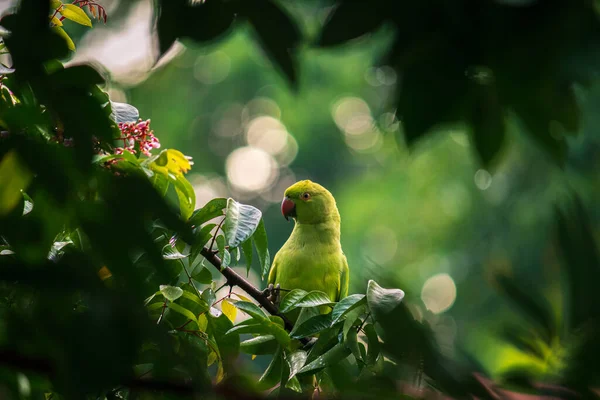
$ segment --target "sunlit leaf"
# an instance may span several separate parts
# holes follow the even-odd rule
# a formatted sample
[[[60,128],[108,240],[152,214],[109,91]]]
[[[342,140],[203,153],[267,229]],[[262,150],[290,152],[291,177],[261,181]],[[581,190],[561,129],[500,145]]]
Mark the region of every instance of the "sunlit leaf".
[[[167,176],[172,173],[175,177],[187,173],[191,168],[192,163],[189,158],[179,151],[174,149],[164,149],[154,161],[150,163],[150,167],[152,170]]]
[[[55,16],[52,16],[51,20],[50,18],[50,23],[55,26],[63,26],[62,20],[61,22],[60,19]]]
[[[297,373],[305,364],[307,357],[307,353],[302,350],[298,350],[293,353],[288,355],[286,358],[290,371],[289,379],[294,378]]]
[[[230,247],[237,247],[253,235],[257,228],[262,216],[261,211],[252,206],[239,203],[230,198],[227,201],[227,207],[225,215],[225,221],[223,225],[223,229],[227,242]]]
[[[23,214],[21,215],[26,215],[32,211],[34,206],[33,200],[31,198],[27,193],[23,192],[22,192],[24,199],[24,203]]]
[[[59,26],[56,26],[51,28],[52,30],[64,39],[66,43],[69,50],[74,51],[76,50],[76,47],[73,41],[63,28]]]
[[[188,256],[183,254],[180,252],[175,248],[171,247],[171,245],[166,245],[164,249],[163,250],[163,259],[168,260],[175,260],[187,258]]]
[[[221,303],[221,308],[223,313],[234,323],[237,315],[237,309],[228,299],[224,299]]]
[[[83,10],[77,6],[73,4],[63,4],[62,8],[58,11],[62,14],[61,15],[68,19],[77,23],[83,25],[90,27],[92,26],[91,20]]]
[[[367,290],[367,302],[370,309],[376,320],[391,312],[393,310],[399,305],[404,297],[404,292],[399,289],[386,289],[381,287],[374,280],[369,280]]]
[[[166,299],[170,301],[174,301],[178,299],[178,298],[182,296],[184,291],[181,288],[173,286],[167,285],[161,285],[160,287],[160,291]]]
[[[114,121],[118,123],[131,122],[137,122],[139,118],[139,113],[138,109],[131,105],[126,103],[122,103],[110,101],[111,109],[112,112],[110,116]]]

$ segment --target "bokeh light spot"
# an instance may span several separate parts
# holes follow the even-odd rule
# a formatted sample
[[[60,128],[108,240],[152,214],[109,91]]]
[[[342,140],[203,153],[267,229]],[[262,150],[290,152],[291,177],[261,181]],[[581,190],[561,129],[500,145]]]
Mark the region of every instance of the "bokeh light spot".
[[[229,56],[223,51],[216,51],[212,53],[198,56],[194,66],[194,77],[199,81],[206,84],[216,84],[221,82],[226,79],[229,74],[231,67],[231,61]]]
[[[254,119],[248,124],[246,136],[248,144],[254,147],[261,148],[271,155],[275,155],[284,151],[287,145],[288,133],[284,125],[278,120],[272,117],[266,116],[261,116]]]
[[[398,245],[397,238],[395,232],[387,226],[377,225],[368,230],[363,245],[363,250],[376,264],[385,264],[392,260],[396,253]]]
[[[429,278],[425,283],[421,291],[421,299],[429,310],[437,315],[449,309],[453,304],[455,302],[457,293],[456,286],[453,279],[446,273],[440,273]]]
[[[474,181],[476,186],[481,190],[486,190],[491,186],[492,182],[492,177],[490,173],[486,170],[482,169],[480,169],[475,173],[474,177]]]
[[[234,150],[228,157],[226,161],[226,168],[228,180],[235,189],[245,192],[259,192],[269,187],[275,180],[278,174],[278,166],[273,157],[263,150],[255,147],[246,146]]]

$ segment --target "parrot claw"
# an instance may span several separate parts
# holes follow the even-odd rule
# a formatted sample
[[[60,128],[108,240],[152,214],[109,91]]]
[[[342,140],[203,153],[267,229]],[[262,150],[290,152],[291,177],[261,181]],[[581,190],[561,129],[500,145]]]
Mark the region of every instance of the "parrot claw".
[[[278,283],[275,287],[273,284],[269,284],[268,286],[262,293],[267,299],[275,304],[278,304],[280,299],[280,286]]]

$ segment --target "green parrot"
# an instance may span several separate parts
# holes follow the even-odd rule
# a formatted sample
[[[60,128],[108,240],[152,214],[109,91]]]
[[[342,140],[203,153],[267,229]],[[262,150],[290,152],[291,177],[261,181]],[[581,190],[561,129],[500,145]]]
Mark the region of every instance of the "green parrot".
[[[338,301],[348,295],[349,271],[346,257],[343,252],[340,241],[340,217],[335,200],[331,193],[322,186],[309,180],[302,180],[287,188],[281,206],[282,213],[285,218],[292,217],[295,222],[294,228],[289,238],[275,256],[269,274],[268,283],[285,290],[302,289],[306,291],[321,291],[327,294],[332,301]],[[295,321],[298,313],[293,313],[288,317]],[[322,308],[320,312],[325,312],[327,308]]]

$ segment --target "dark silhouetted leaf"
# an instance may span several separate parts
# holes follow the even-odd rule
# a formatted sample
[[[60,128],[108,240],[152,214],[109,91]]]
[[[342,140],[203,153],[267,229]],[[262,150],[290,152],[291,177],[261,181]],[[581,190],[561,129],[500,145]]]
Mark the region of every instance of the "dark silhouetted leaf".
[[[338,6],[330,14],[322,30],[318,45],[322,47],[336,46],[373,32],[381,26],[385,21],[386,16],[382,6],[381,1],[376,0],[369,2],[352,0],[340,1]]]

